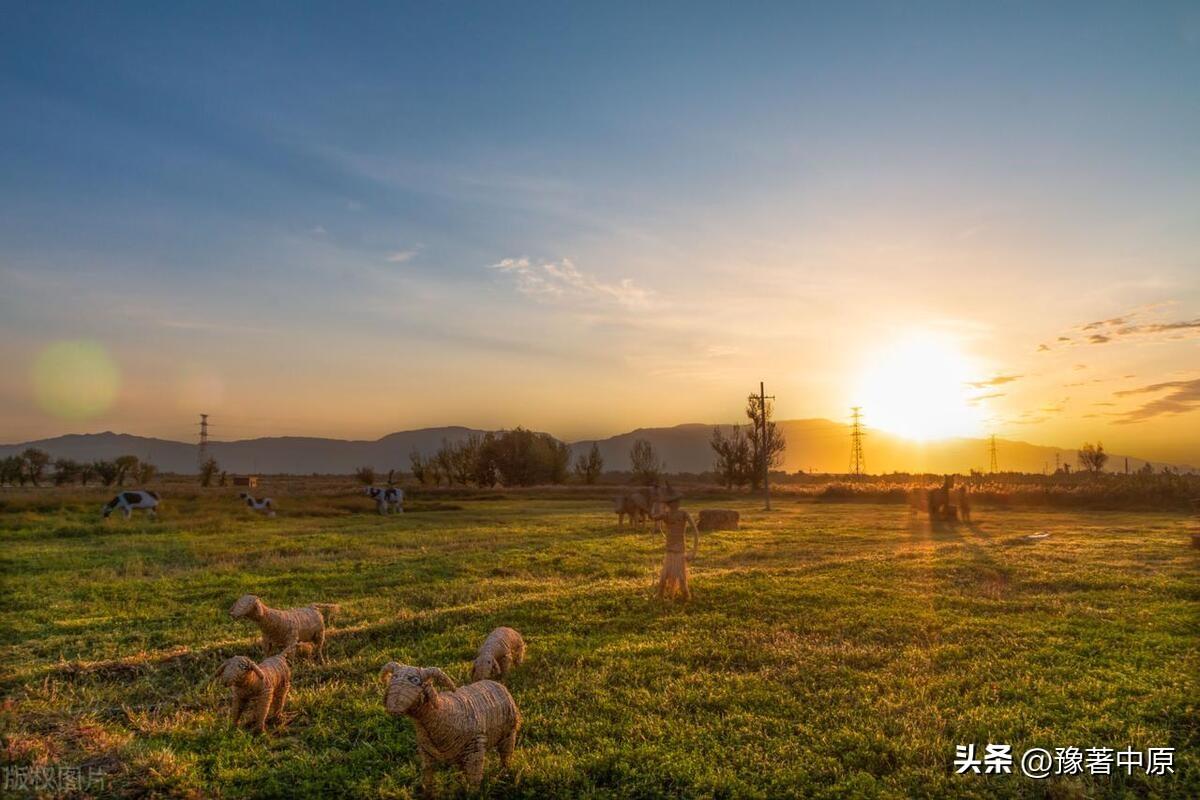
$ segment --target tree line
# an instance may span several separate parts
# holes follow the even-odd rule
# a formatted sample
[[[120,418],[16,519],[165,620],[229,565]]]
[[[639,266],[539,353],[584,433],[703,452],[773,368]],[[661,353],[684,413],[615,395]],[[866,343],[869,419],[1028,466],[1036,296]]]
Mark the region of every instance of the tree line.
[[[473,434],[457,442],[443,441],[442,446],[432,455],[427,457],[415,449],[410,454],[410,469],[414,479],[423,485],[471,485],[486,488],[501,484],[508,486],[524,486],[565,483],[570,473],[570,447],[546,433],[537,433],[519,427],[512,430],[497,433]]]
[[[67,458],[52,459],[48,453],[37,448],[28,448],[19,454],[0,459],[0,485],[24,486],[30,484],[37,486],[48,480],[57,486],[75,483],[86,486],[93,481],[105,486],[124,486],[127,480],[140,484],[146,484],[156,476],[158,471],[156,465],[132,455],[123,455],[111,460],[97,460],[89,462],[81,462]]]
[[[545,433],[538,433],[519,427],[508,431],[473,434],[454,442],[444,439],[439,449],[428,457],[415,448],[409,455],[410,467],[409,473],[420,485],[439,486],[474,486],[487,489],[496,486],[527,486],[565,483],[573,473],[581,483],[593,484],[603,472],[604,463],[597,444],[593,443],[589,452],[579,455],[572,463],[570,446]],[[363,466],[355,470],[355,476],[360,483],[370,486],[376,482],[377,472],[372,466]],[[387,473],[387,485],[394,485],[397,475],[396,469]]]

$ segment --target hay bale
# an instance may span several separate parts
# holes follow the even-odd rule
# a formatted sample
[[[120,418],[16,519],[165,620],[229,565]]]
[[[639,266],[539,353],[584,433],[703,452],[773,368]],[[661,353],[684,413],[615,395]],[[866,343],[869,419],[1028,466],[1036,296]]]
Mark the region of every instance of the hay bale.
[[[705,532],[721,530],[739,530],[740,515],[736,510],[724,509],[706,509],[700,511],[697,526],[700,531]]]

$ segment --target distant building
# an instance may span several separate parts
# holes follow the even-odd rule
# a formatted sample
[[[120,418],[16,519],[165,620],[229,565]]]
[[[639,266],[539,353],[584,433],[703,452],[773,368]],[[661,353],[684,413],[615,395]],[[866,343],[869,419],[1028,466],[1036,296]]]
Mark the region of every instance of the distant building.
[[[258,485],[258,476],[235,476],[233,479],[233,485],[251,488],[256,488]]]

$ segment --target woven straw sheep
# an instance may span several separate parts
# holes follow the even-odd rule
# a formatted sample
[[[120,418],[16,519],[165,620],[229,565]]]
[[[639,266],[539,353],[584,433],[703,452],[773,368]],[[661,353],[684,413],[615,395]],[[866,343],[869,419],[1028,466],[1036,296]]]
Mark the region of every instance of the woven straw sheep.
[[[738,511],[726,509],[706,509],[699,512],[697,526],[700,531],[705,532],[723,530],[739,530],[740,516]]]
[[[255,664],[249,657],[237,656],[227,659],[218,669],[212,679],[232,688],[231,726],[237,728],[244,713],[248,712],[250,730],[261,733],[265,731],[266,722],[278,717],[284,706],[290,688],[291,672],[284,653],[264,659],[261,664]]]
[[[324,663],[325,628],[326,622],[339,607],[334,604],[312,604],[307,607],[281,610],[268,607],[256,595],[243,595],[230,609],[230,616],[236,619],[247,619],[257,622],[262,632],[261,642],[264,654],[269,656],[285,651],[294,645],[301,654],[307,653],[308,649],[299,646],[310,642],[318,663]]]
[[[646,491],[637,491],[612,498],[614,510],[618,517],[618,528],[622,528],[624,524],[624,517],[629,517],[631,527],[642,527],[645,521],[649,517],[651,506],[651,499]]]
[[[463,774],[470,789],[477,789],[482,779],[486,750],[497,749],[503,768],[507,769],[515,744],[521,718],[514,700],[506,688],[497,682],[486,680],[457,688],[452,680],[438,668],[421,668],[390,662],[382,668],[381,676],[390,679],[383,701],[387,712],[394,715],[406,715],[413,720],[422,766],[422,785],[427,794],[433,790],[433,768],[435,762],[455,764]],[[451,691],[439,693],[433,683],[439,683]]]
[[[476,682],[488,679],[503,681],[513,666],[518,666],[523,662],[525,651],[525,644],[519,632],[509,627],[498,627],[489,634],[480,648],[472,667],[471,681]]]

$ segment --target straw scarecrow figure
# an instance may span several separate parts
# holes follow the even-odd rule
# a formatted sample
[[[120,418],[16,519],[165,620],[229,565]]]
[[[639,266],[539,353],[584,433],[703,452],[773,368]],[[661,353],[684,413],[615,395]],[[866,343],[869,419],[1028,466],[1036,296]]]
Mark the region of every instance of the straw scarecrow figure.
[[[659,505],[651,515],[652,520],[663,523],[666,539],[666,552],[657,587],[658,598],[664,598],[678,591],[685,601],[692,599],[688,584],[687,561],[694,558],[698,549],[699,531],[690,514],[680,509],[681,495],[670,489],[665,496],[659,498],[659,502],[666,505],[664,512]],[[694,532],[692,552],[685,556],[686,533],[689,525]]]

